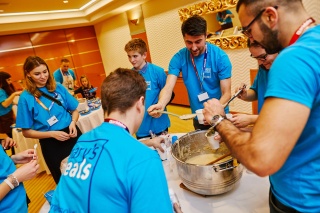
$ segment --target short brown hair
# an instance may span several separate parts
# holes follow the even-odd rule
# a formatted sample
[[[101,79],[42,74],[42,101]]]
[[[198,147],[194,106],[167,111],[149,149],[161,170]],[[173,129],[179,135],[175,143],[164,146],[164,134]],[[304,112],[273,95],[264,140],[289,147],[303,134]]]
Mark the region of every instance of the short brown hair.
[[[61,61],[61,63],[69,63],[70,62],[69,59],[65,58],[62,58]]]
[[[109,114],[112,112],[117,111],[124,113],[133,106],[135,102],[139,100],[140,97],[145,97],[146,90],[147,86],[145,80],[138,72],[133,72],[131,69],[119,68],[109,74],[103,82],[101,88],[101,99],[103,110]]]
[[[146,51],[147,53],[147,46],[145,42],[140,38],[135,38],[131,40],[125,45],[125,48],[124,48],[126,52],[132,51],[136,51],[140,53],[142,56]]]
[[[37,56],[30,56],[26,58],[26,59],[23,66],[25,80],[26,82],[26,89],[33,95],[40,98],[41,94],[38,90],[36,85],[32,79],[33,78],[28,77],[27,74],[37,67],[38,67],[42,64],[45,65],[48,71],[49,75],[48,79],[46,83],[46,88],[51,92],[55,91],[56,87],[56,83],[52,75],[46,62],[41,58]]]

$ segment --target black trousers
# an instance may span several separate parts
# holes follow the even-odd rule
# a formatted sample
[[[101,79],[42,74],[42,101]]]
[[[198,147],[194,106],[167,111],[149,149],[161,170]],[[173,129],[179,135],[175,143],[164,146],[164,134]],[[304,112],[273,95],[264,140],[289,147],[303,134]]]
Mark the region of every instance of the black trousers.
[[[273,194],[270,188],[269,195],[269,201],[270,213],[296,213],[300,212],[290,207],[286,206],[276,199],[276,198]]]
[[[39,139],[43,155],[44,158],[47,165],[56,184],[58,184],[61,174],[60,165],[62,160],[68,156],[70,155],[72,149],[81,135],[82,134],[79,128],[76,125],[77,131],[77,137],[73,138],[68,139],[70,140],[64,141],[60,141],[54,138],[51,138]],[[67,127],[59,131],[63,131],[69,134],[69,127]]]

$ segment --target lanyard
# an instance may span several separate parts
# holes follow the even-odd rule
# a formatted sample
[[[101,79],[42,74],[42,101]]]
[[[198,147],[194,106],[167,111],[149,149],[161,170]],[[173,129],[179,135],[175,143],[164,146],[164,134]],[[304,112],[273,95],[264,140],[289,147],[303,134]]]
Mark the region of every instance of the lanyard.
[[[310,25],[316,22],[315,21],[311,16],[310,18],[309,18],[297,29],[295,33],[292,37],[289,43],[289,45],[290,45],[296,42],[301,35],[304,30]]]
[[[199,83],[200,83],[201,91],[204,92],[203,87],[202,80],[203,82],[205,67],[206,67],[207,55],[208,51],[207,50],[207,45],[205,46],[206,50],[205,51],[203,64],[202,71],[202,77],[200,80],[200,76],[196,67],[196,66],[193,55],[190,53],[192,64],[194,68],[194,70],[196,73]]]
[[[111,118],[107,118],[106,117],[105,122],[111,123],[109,124],[113,124],[119,126],[123,128],[130,133],[128,127],[124,124],[121,122]]]
[[[47,111],[48,111],[50,115],[50,111],[53,106],[54,102],[55,101],[52,101],[48,109],[44,104],[42,104],[44,103],[40,101],[38,97],[35,97],[36,100],[39,105]],[[58,96],[55,92],[55,98]]]

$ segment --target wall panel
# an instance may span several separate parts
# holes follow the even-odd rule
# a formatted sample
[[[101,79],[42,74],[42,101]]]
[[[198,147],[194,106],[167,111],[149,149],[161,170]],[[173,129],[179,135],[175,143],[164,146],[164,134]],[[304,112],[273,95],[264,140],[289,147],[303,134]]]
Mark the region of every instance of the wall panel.
[[[45,60],[48,65],[51,72],[53,72],[60,67],[60,60],[64,57],[70,59],[70,68],[74,70],[78,80],[81,75],[86,74],[93,85],[100,87],[102,81],[100,77],[105,75],[104,67],[103,66],[98,44],[96,37],[94,28],[91,26],[84,27],[60,30],[56,30],[30,33],[6,36],[0,36],[0,71],[6,71],[10,73],[16,87],[20,89],[20,85],[16,82],[23,79],[23,75],[22,66],[26,58],[31,55],[37,55]]]

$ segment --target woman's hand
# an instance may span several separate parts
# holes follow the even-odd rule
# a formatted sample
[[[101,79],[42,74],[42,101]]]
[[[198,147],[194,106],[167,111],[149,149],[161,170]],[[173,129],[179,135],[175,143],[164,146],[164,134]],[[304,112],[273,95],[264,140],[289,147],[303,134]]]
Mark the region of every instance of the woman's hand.
[[[76,122],[73,120],[72,120],[69,126],[69,135],[71,138],[75,138],[77,135]]]
[[[33,159],[34,155],[36,158],[34,159],[37,159],[37,156],[35,156],[34,149],[29,149],[25,150],[16,154],[11,156],[11,159],[15,162],[13,163],[20,164],[24,164],[29,162]]]
[[[1,140],[1,144],[4,149],[6,149],[10,148],[14,146],[17,147],[17,144],[16,143],[12,138],[8,137],[5,139]]]
[[[39,164],[38,164],[37,160],[33,160],[28,163],[25,164],[17,169],[12,175],[16,177],[17,178],[19,182],[21,182],[32,179],[36,175],[39,168]]]
[[[62,131],[51,131],[51,137],[52,137],[60,141],[65,141],[69,139],[70,139],[70,135],[69,134]]]
[[[13,96],[18,96],[24,91],[17,91],[13,93],[15,95]]]
[[[233,114],[233,117],[229,119],[236,127],[241,128],[246,127],[251,124],[252,124],[252,122],[250,116],[245,114]]]

